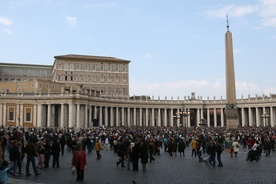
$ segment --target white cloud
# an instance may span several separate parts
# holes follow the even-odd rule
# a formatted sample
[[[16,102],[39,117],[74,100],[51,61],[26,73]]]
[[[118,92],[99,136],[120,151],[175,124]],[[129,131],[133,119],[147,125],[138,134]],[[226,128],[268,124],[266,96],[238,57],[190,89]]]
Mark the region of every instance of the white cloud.
[[[96,4],[90,4],[84,6],[87,8],[111,8],[117,5],[116,3],[94,3]]]
[[[149,52],[147,52],[147,53],[143,55],[146,59],[150,59],[154,56]]]
[[[9,29],[3,29],[3,32],[6,34],[11,35],[12,33],[13,32]]]
[[[67,23],[71,26],[75,27],[77,22],[77,18],[75,17],[70,16],[66,16],[65,19]]]
[[[211,17],[220,18],[226,18],[226,15],[228,15],[232,17],[238,17],[253,13],[259,10],[258,6],[240,6],[232,4],[231,5],[227,5],[223,7],[216,9],[207,10],[207,15]]]
[[[271,27],[276,27],[276,17],[272,18],[268,18],[263,20],[263,25]]]
[[[2,24],[6,26],[10,26],[12,23],[12,21],[5,17],[1,17],[0,15],[0,24]]]

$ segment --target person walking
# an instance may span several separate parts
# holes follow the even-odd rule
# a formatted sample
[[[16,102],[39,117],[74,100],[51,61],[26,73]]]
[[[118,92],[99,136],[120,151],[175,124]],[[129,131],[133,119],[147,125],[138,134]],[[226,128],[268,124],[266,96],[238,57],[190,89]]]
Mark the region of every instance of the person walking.
[[[80,144],[79,143],[76,147],[75,151],[73,153],[72,163],[73,167],[77,168],[76,169],[77,177],[76,181],[83,181],[84,177],[85,164],[86,165],[87,165],[86,154],[86,152],[82,149],[82,145]]]
[[[17,175],[16,171],[17,169],[18,161],[20,161],[20,153],[18,145],[18,141],[17,140],[13,140],[12,142],[12,146],[10,148],[10,160],[13,164],[11,168],[11,171],[16,175]]]
[[[185,146],[186,148],[184,140],[181,138],[178,146],[178,150],[181,157],[182,155],[185,156]]]
[[[125,167],[124,163],[126,151],[125,143],[125,139],[122,139],[122,137],[119,141],[118,149],[117,152],[119,159],[120,160],[116,162],[117,168],[120,163],[121,163],[121,167]]]
[[[134,145],[132,149],[132,157],[133,171],[138,171],[139,169],[139,164],[138,166],[140,155],[140,145],[137,139],[134,143]]]
[[[60,151],[61,151],[60,144],[59,144],[57,139],[54,139],[53,143],[51,147],[51,151],[53,156],[52,165],[53,168],[57,167],[55,166],[60,167],[59,163]]]
[[[235,139],[232,144],[233,150],[235,157],[237,157],[239,150],[240,145],[239,144],[237,140],[238,139]]]
[[[100,153],[101,150],[103,149],[101,141],[99,138],[96,138],[95,150],[96,150],[97,159],[101,159],[102,157]]]
[[[217,152],[217,157],[218,165],[216,166],[220,167],[224,167],[223,166],[221,159],[221,153],[222,153],[224,149],[222,143],[223,142],[217,141],[216,140],[215,148]]]
[[[142,171],[145,172],[146,172],[147,168],[146,169],[146,165],[148,162],[149,155],[148,154],[148,146],[145,140],[142,140],[141,145],[140,155],[141,155]]]
[[[33,169],[33,170],[35,174],[35,176],[37,176],[41,174],[41,173],[38,172],[35,161],[35,157],[39,156],[38,155],[36,151],[36,147],[34,143],[33,138],[29,138],[28,143],[25,148],[25,152],[27,155],[26,171],[26,175],[29,176],[31,176],[29,168],[31,162]]]

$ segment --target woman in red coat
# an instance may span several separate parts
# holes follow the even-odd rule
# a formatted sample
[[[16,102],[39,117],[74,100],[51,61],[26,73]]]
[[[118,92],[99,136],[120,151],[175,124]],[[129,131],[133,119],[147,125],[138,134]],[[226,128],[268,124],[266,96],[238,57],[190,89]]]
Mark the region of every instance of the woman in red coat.
[[[74,151],[72,160],[72,164],[76,169],[77,174],[77,178],[76,181],[83,181],[84,177],[84,170],[85,166],[87,163],[86,158],[86,154],[84,150],[82,150],[82,146],[80,145],[78,145],[76,150]]]

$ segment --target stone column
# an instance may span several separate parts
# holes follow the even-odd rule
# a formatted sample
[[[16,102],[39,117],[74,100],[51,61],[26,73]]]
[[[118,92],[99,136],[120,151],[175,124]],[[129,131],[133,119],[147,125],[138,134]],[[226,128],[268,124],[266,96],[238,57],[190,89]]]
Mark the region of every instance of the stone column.
[[[104,120],[105,118],[105,124],[104,122],[105,126],[110,126],[108,120],[108,108],[109,107],[105,106],[105,115],[104,113],[105,117]]]
[[[224,127],[225,123],[224,125],[224,115],[223,108],[221,108],[221,127]]]
[[[112,128],[114,125],[114,108],[112,107],[110,107],[110,122]]]
[[[134,106],[133,111],[133,126],[136,126],[136,108]]]
[[[16,126],[20,126],[20,104],[16,104],[16,114],[15,117],[16,117]],[[2,112],[2,111],[1,111]],[[2,113],[1,113],[2,114]]]
[[[188,119],[188,127],[191,127],[191,119],[190,114],[187,119]],[[190,109],[188,109],[188,112],[190,112]]]
[[[102,111],[102,106],[99,106],[99,125],[101,128],[103,124]]]
[[[24,108],[23,104],[20,104],[20,121],[19,126],[23,126],[24,124]]]
[[[164,125],[162,126],[167,126],[167,109],[165,107],[164,112]]]
[[[3,125],[3,105],[4,104],[0,103],[0,126]]]
[[[41,115],[42,111],[41,104],[38,104],[37,107],[37,127],[41,127],[42,125],[41,126],[41,122],[42,118],[41,120],[42,116]]]
[[[244,107],[242,107],[241,109],[242,123],[243,128],[245,125],[245,116]]]
[[[216,108],[214,108],[214,127],[217,127],[217,115]]]
[[[77,119],[77,125],[76,126],[78,129],[82,127],[80,123],[80,105],[81,104],[77,103],[77,113],[76,111],[77,115],[76,117]]]
[[[33,114],[33,125],[34,127],[38,127],[37,124],[37,106],[35,103],[33,106],[34,109],[33,110],[32,116]],[[17,126],[18,126],[18,125],[17,124]]]
[[[84,127],[86,128],[89,127],[88,124],[88,113],[89,115],[88,110],[88,106],[86,103],[84,107],[85,109],[84,116],[86,117],[84,119],[85,123]]]
[[[251,107],[248,108],[249,116],[249,126],[252,126],[253,125],[252,120],[252,112]]]
[[[201,109],[197,108],[197,117],[196,126],[199,126],[200,122],[200,110]]]
[[[259,108],[258,107],[254,108],[256,109],[256,126],[259,127],[260,125],[260,119]]]
[[[127,110],[127,126],[131,126],[130,113],[130,107],[128,107]]]
[[[64,105],[62,102],[61,107],[61,115],[60,113],[61,119],[60,118],[61,123],[60,121],[60,127],[63,128],[65,127],[64,123],[65,125],[64,120]]]
[[[74,104],[70,103],[69,104],[69,116],[68,127],[71,128],[75,127],[75,117],[74,119],[75,115],[75,109]]]
[[[160,108],[158,108],[158,122],[157,126],[161,126],[161,115]]]
[[[6,103],[4,103],[3,106],[3,126],[6,126],[6,120],[7,122],[6,117],[6,112],[7,114],[6,109]],[[23,120],[23,119],[22,118],[22,120]]]
[[[176,117],[176,126],[179,127],[180,123],[180,118]],[[179,116],[179,112],[180,112],[178,108],[177,107],[177,112],[176,116]]]
[[[274,122],[275,124],[274,120],[273,107],[272,105],[270,108],[270,117],[271,127],[274,127],[275,126]]]
[[[122,120],[122,126],[125,126],[125,118],[124,107],[121,108],[122,112],[121,110],[121,115],[122,117],[121,116]]]
[[[207,126],[210,127],[210,110],[211,109],[207,108]]]
[[[154,108],[152,108],[152,119],[151,126],[155,126],[155,119]]]
[[[51,109],[51,104],[47,104],[48,106],[47,113],[48,111],[47,116],[47,127],[51,127],[51,116],[52,118]]]
[[[149,124],[148,119],[148,108],[146,108],[146,121],[145,126],[148,126],[148,122]]]
[[[142,123],[142,108],[139,108],[139,126],[140,126],[144,125]]]
[[[91,127],[93,127],[93,123],[91,123],[92,121],[92,109],[91,105],[87,106],[89,107],[89,116],[88,120],[89,122],[88,126]]]

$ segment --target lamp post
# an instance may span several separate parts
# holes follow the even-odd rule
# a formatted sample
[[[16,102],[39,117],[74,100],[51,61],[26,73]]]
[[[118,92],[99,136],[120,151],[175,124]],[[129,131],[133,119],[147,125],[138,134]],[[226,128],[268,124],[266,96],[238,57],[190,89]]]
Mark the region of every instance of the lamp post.
[[[264,121],[264,128],[266,125],[266,119],[269,118],[269,113],[268,115],[266,111],[264,111],[264,112],[261,116],[263,117]]]
[[[184,127],[187,128],[187,118],[190,114],[190,110],[189,112],[188,109],[185,108],[185,106],[182,107],[178,114],[177,112],[174,117],[178,118],[176,119],[181,119],[179,118],[184,117],[185,118],[185,122],[182,122],[184,123],[180,125],[183,126],[183,124],[185,124]]]

